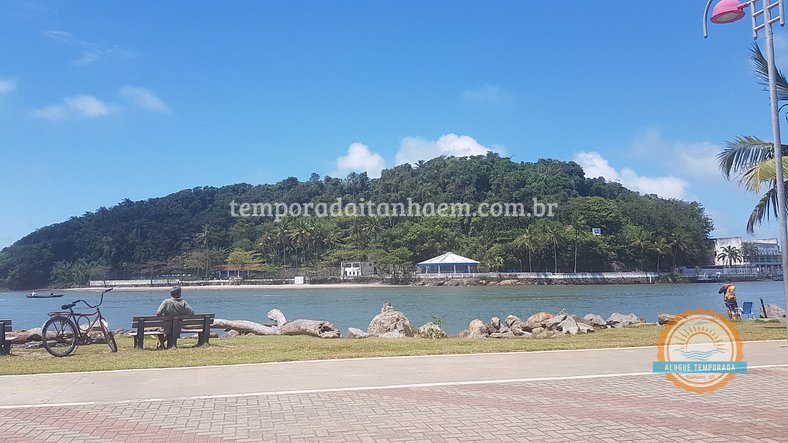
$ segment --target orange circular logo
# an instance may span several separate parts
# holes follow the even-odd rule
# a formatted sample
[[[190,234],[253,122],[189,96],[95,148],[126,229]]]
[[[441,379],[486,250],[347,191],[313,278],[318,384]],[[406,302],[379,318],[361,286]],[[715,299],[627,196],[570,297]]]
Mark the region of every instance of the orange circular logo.
[[[666,375],[675,385],[689,392],[701,393],[713,391],[722,387],[735,376],[733,371],[725,372],[725,368],[732,368],[737,366],[734,362],[742,362],[743,348],[741,337],[733,323],[715,311],[700,309],[686,311],[667,324],[661,333],[658,344],[658,360]]]

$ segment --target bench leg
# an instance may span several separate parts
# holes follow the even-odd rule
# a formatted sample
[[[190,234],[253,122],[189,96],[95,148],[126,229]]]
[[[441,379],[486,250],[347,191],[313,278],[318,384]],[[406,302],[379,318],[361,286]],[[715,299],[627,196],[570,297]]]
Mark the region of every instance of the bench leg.
[[[9,355],[10,353],[10,343],[8,343],[1,346],[0,347],[0,355]]]

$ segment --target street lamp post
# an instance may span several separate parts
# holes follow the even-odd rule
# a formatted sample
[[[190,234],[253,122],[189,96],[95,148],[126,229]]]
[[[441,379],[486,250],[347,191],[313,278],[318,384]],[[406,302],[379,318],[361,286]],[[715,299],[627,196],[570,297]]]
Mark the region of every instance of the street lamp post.
[[[778,204],[777,213],[777,219],[780,231],[781,255],[784,297],[786,302],[786,309],[788,309],[788,281],[785,277],[785,272],[788,267],[788,226],[786,222],[786,204],[783,168],[783,158],[781,144],[778,100],[776,89],[776,69],[774,61],[774,50],[772,25],[778,22],[784,27],[784,7],[783,0],[776,0],[772,4],[770,0],[752,0],[742,3],[737,0],[720,0],[713,10],[711,19],[712,23],[730,23],[745,17],[744,9],[749,7],[752,21],[753,38],[757,39],[759,30],[765,31],[767,58],[769,93],[773,135],[773,146],[776,172],[776,183]],[[708,37],[708,15],[710,6],[713,0],[709,0],[705,8],[703,26],[704,38]],[[763,7],[758,9],[760,1],[764,1]]]

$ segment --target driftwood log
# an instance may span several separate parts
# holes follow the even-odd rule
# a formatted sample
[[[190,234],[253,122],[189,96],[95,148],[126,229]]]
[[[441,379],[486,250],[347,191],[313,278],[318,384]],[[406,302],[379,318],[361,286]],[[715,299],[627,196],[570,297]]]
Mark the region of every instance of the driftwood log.
[[[250,321],[242,320],[236,320],[214,319],[212,327],[227,330],[234,330],[244,334],[267,335],[308,335],[323,338],[336,338],[340,337],[340,333],[336,326],[329,322],[325,321],[300,319],[288,321],[282,312],[277,309],[272,309],[267,314],[268,318],[275,322],[275,325],[266,325]]]
[[[227,330],[235,330],[241,333],[259,335],[276,335],[280,334],[278,326],[269,326],[254,322],[243,320],[230,320],[215,318],[212,324],[212,328],[215,328]]]
[[[323,338],[340,338],[340,333],[336,326],[329,322],[313,320],[298,319],[286,323],[278,329],[282,335],[308,335]]]

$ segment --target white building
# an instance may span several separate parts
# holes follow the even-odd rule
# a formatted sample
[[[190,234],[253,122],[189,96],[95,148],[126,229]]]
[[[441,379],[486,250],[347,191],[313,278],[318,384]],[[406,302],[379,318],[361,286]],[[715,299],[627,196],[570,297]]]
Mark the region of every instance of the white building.
[[[341,273],[341,278],[351,278],[375,276],[377,274],[377,270],[373,262],[350,261],[346,262],[342,261],[340,269]]]
[[[765,239],[744,240],[740,237],[728,237],[722,238],[714,239],[714,264],[717,266],[730,266],[728,259],[718,258],[724,247],[733,246],[738,250],[741,257],[741,262],[733,262],[732,267],[742,270],[747,270],[753,274],[770,274],[779,273],[781,269],[781,251],[777,238]],[[753,245],[753,254],[747,253],[748,245]]]

